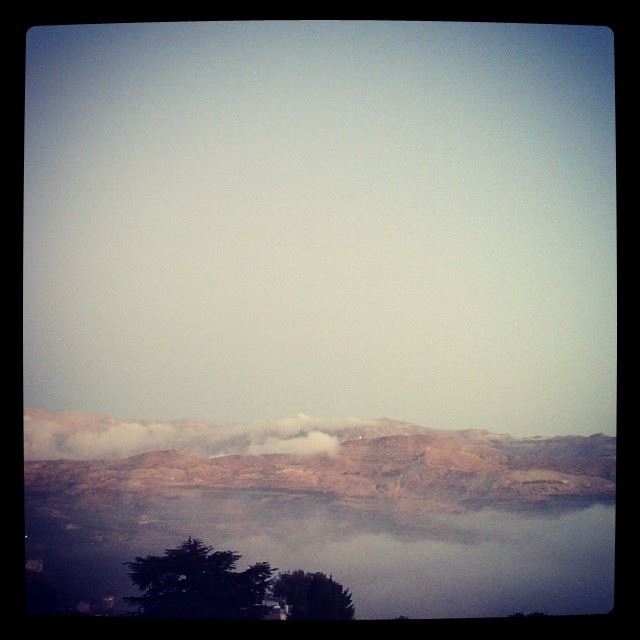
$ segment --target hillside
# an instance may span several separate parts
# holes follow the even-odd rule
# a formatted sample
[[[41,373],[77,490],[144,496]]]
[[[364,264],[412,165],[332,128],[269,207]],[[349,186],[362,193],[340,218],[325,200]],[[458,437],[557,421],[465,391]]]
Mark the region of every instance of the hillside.
[[[518,439],[481,431],[439,431],[406,424],[380,421],[371,431],[359,426],[355,433],[339,433],[343,438],[350,434],[354,439],[342,440],[336,455],[297,455],[280,453],[257,455],[230,455],[206,458],[189,453],[169,450],[147,452],[121,459],[99,460],[34,460],[25,462],[25,488],[27,493],[87,497],[87,504],[98,505],[112,493],[161,495],[179,489],[288,492],[321,494],[353,509],[418,515],[435,511],[454,512],[486,506],[520,509],[568,502],[611,501],[615,496],[615,438],[606,436]]]

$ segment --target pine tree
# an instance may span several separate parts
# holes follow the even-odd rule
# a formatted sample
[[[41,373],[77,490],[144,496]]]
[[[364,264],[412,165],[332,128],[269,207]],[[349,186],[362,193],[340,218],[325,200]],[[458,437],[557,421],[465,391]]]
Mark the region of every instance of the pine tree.
[[[355,612],[350,591],[323,573],[306,573],[300,569],[292,572],[282,572],[274,582],[273,593],[276,598],[281,599],[291,606],[291,619],[326,620],[348,620],[353,619]]]
[[[241,556],[232,551],[215,551],[198,539],[190,537],[176,548],[166,550],[164,556],[137,557],[134,561],[123,563],[131,569],[129,575],[133,583],[143,592],[143,596],[131,596],[124,599],[139,608],[141,615],[152,617],[181,618],[254,619],[262,617],[266,610],[262,604],[265,594],[271,585],[273,570],[267,562],[254,564],[243,572],[236,572],[235,567]]]

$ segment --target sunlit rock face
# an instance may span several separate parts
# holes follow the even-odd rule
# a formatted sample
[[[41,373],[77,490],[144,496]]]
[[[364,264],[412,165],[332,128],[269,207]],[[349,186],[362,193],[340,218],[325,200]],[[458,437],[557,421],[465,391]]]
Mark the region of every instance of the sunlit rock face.
[[[192,427],[170,426],[179,433],[174,438],[183,450],[156,450],[131,456],[94,460],[26,460],[25,465],[25,490],[80,496],[97,505],[112,492],[161,494],[177,489],[251,490],[319,494],[357,509],[419,515],[430,512],[458,512],[477,507],[525,508],[560,504],[564,501],[611,501],[615,495],[615,438],[603,435],[521,439],[476,430],[450,431],[431,429],[385,419],[381,420],[324,424],[305,419],[296,424],[263,426],[259,429],[238,428],[241,435],[208,425],[214,435],[204,435],[206,425],[199,425],[200,441],[209,441],[208,451],[195,455],[192,437],[180,436],[179,429]],[[114,424],[92,420],[87,428],[97,438],[115,428]],[[68,429],[75,437],[84,430],[76,418]],[[119,425],[125,431],[130,422]],[[238,452],[224,455],[231,448]]]
[[[306,417],[251,427],[180,423],[145,429],[143,424],[81,417],[47,415],[47,427],[58,439],[42,445],[65,453],[66,458],[25,460],[25,510],[28,554],[43,561],[45,575],[64,604],[115,594],[119,613],[128,611],[121,597],[132,594],[124,562],[138,555],[161,552],[193,534],[218,548],[236,548],[247,563],[266,560],[283,570],[302,568],[332,573],[353,590],[359,618],[499,616],[521,611],[542,611],[561,614],[607,612],[613,598],[613,501],[615,497],[615,438],[604,436],[517,439],[480,430],[444,431],[389,420],[316,422]],[[151,439],[133,439],[128,443],[146,447],[164,432],[164,443],[175,447],[135,453],[123,446],[104,459],[73,459],[74,446],[112,447],[119,429]],[[64,441],[85,432],[93,435]],[[573,588],[557,590],[568,581]]]

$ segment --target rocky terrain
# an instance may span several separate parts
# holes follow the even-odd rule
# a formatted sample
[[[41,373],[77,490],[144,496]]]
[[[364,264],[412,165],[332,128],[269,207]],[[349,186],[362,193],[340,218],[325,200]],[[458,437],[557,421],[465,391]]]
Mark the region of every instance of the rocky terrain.
[[[548,575],[556,575],[559,557],[577,569],[606,554],[611,504],[615,498],[616,440],[606,436],[519,439],[477,430],[445,431],[389,420],[315,421],[306,417],[276,423],[232,426],[201,423],[136,423],[81,414],[32,413],[25,425],[25,539],[27,558],[45,569],[38,576],[55,590],[59,603],[100,602],[112,596],[126,612],[122,597],[132,593],[124,562],[136,556],[161,552],[191,535],[220,548],[234,548],[249,562],[268,560],[281,569],[309,568],[338,574],[358,594],[360,615],[377,617],[404,612],[415,591],[416,615],[433,610],[423,604],[433,595],[432,582],[452,584],[448,600],[455,600],[460,589],[455,576],[462,573],[471,584],[476,566],[484,577],[475,600],[494,588],[486,565],[488,552],[496,566],[523,566],[524,584],[537,584]],[[398,581],[392,597],[372,594],[370,585],[386,583],[391,573]],[[548,557],[552,568],[533,578],[530,571]],[[595,572],[608,576],[606,567]],[[588,583],[592,574],[576,583]]]
[[[240,454],[205,457],[174,450],[153,451],[119,459],[93,460],[25,460],[25,495],[48,495],[79,500],[90,510],[108,502],[110,494],[160,496],[186,490],[256,491],[322,496],[356,511],[394,513],[400,521],[435,512],[454,513],[484,507],[515,509],[520,510],[573,503],[608,502],[615,498],[615,438],[603,435],[521,439],[474,430],[452,431],[429,429],[389,420],[379,420],[368,427],[348,425],[332,428],[331,435],[341,440],[336,454],[297,455],[282,453],[255,455]]]

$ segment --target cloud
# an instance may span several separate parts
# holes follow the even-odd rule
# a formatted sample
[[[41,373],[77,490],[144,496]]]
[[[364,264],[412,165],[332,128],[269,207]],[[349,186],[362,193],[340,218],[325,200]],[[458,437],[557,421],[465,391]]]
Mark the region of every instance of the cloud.
[[[67,447],[71,450],[86,458],[91,457],[122,457],[152,449],[169,449],[176,440],[175,428],[168,424],[157,424],[145,425],[125,422],[120,424],[113,425],[103,431],[79,431],[70,435],[66,443]]]
[[[59,446],[60,437],[64,438],[66,435],[64,426],[45,420],[35,420],[30,418],[28,423],[25,423],[25,435],[24,444],[25,458],[30,459],[57,458],[66,456],[60,455]]]
[[[313,431],[304,435],[292,438],[285,439],[279,438],[268,438],[264,443],[252,443],[249,447],[247,452],[252,455],[269,454],[280,453],[298,455],[306,455],[323,454],[334,455],[338,452],[340,445],[338,438],[319,431]]]
[[[288,453],[298,455],[328,454],[333,456],[338,450],[340,441],[348,437],[356,437],[355,429],[376,425],[379,421],[354,418],[342,419],[317,419],[302,413],[294,417],[281,420],[234,424],[220,424],[190,421],[130,421],[76,412],[64,412],[56,413],[27,408],[24,417],[24,442],[26,459],[87,459],[120,458],[155,450],[173,449],[207,457],[235,454],[249,454]]]

